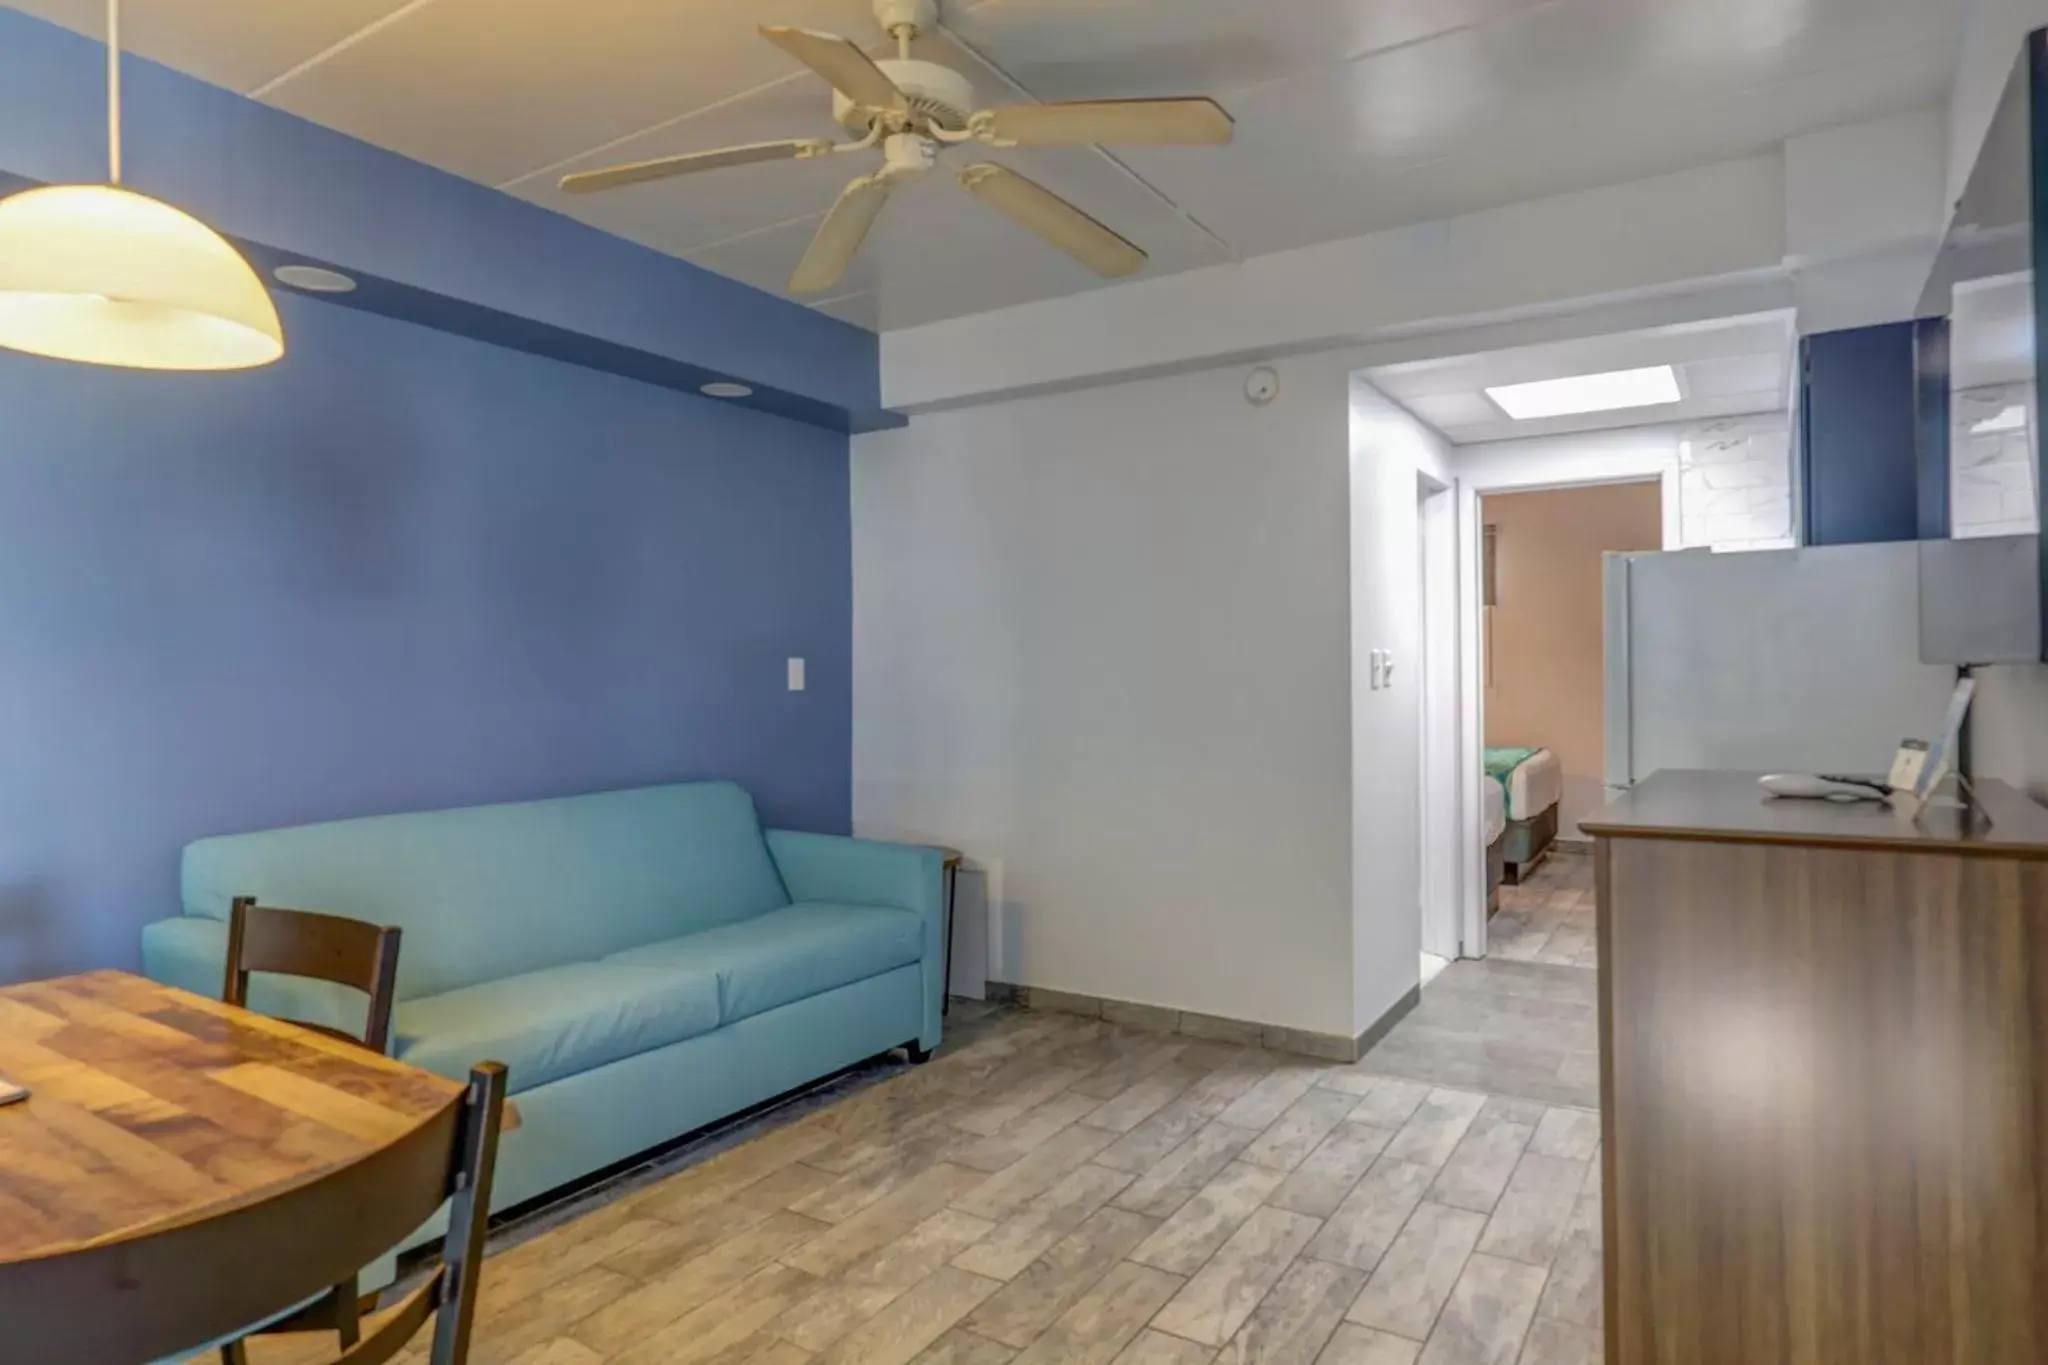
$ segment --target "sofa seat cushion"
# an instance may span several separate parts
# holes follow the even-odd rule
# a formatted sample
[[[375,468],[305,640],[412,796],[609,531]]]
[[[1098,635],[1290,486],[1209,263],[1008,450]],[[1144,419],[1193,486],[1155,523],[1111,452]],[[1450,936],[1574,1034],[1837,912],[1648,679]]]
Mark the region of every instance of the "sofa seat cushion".
[[[399,1004],[394,1014],[394,1054],[406,1062],[454,1079],[464,1079],[477,1061],[494,1060],[507,1064],[509,1089],[515,1093],[713,1031],[719,1024],[719,983],[715,974],[687,963],[637,965],[591,961],[501,979]]]
[[[674,968],[716,973],[720,983],[720,1022],[730,1023],[919,961],[922,948],[922,920],[910,911],[888,907],[803,901],[735,923],[623,951],[604,959],[605,963],[644,968]]]

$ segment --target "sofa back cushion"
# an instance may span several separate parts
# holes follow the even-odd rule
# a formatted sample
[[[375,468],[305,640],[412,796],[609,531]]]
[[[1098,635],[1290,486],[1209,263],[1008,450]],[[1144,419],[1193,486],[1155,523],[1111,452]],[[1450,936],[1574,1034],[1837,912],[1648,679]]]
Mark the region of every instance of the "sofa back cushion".
[[[200,840],[185,848],[181,886],[185,913],[225,919],[233,896],[254,895],[264,904],[333,913],[403,928],[398,996],[403,1001],[572,962],[596,959],[627,948],[738,921],[790,903],[764,841],[750,795],[734,783],[714,782],[653,787],[550,800],[366,818]]]

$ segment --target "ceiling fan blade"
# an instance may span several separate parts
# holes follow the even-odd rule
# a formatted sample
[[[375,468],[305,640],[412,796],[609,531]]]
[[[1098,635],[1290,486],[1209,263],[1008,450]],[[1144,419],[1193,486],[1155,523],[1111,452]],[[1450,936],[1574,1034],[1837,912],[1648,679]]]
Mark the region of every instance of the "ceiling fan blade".
[[[1186,98],[1059,102],[1010,106],[974,113],[969,126],[975,137],[998,146],[1082,146],[1096,144],[1217,145],[1232,141],[1235,121],[1218,103],[1205,97]]]
[[[1112,278],[1131,275],[1148,260],[1144,251],[1075,206],[1013,170],[990,163],[976,163],[958,171],[959,182],[971,194],[1070,255],[1101,276]]]
[[[819,293],[836,286],[861,247],[890,194],[893,185],[880,172],[858,178],[847,186],[823,221],[792,276],[789,289],[794,293]]]
[[[761,26],[761,35],[807,66],[855,104],[874,109],[904,110],[909,106],[905,95],[856,43],[838,36],[785,26]]]
[[[574,194],[591,193],[681,175],[767,161],[814,158],[831,154],[834,144],[823,140],[791,140],[751,144],[642,161],[562,177],[558,186],[564,192]]]

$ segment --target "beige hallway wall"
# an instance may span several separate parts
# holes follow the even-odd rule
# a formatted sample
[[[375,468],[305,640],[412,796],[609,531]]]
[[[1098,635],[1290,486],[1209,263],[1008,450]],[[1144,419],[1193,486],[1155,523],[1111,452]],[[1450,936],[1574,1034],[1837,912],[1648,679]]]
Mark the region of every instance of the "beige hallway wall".
[[[1604,708],[1602,566],[1606,551],[1654,551],[1662,548],[1662,500],[1658,483],[1645,482],[1486,496],[1482,502],[1483,521],[1496,529],[1497,604],[1492,608],[1485,706],[1486,745],[1544,747],[1557,753],[1566,775],[1560,833],[1576,838],[1578,819],[1604,804]]]

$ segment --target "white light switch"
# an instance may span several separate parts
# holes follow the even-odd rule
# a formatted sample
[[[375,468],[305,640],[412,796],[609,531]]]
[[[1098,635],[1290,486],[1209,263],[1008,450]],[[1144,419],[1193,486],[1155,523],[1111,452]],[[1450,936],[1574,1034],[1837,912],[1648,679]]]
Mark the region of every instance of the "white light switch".
[[[1369,690],[1379,690],[1383,685],[1384,668],[1383,651],[1374,648],[1369,654]]]
[[[1382,650],[1382,666],[1381,675],[1383,688],[1389,688],[1393,687],[1394,661],[1393,650]]]
[[[790,657],[787,662],[787,686],[789,691],[800,692],[805,690],[806,682],[805,660],[800,657]]]

